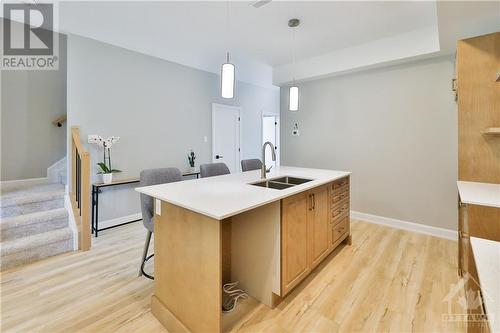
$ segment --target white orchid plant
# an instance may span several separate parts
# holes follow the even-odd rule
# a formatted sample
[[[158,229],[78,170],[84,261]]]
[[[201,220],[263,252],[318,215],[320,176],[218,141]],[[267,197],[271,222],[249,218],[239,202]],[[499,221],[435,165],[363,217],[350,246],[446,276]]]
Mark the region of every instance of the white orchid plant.
[[[96,136],[98,137],[91,143],[95,143],[102,147],[104,151],[104,161],[96,164],[102,169],[97,174],[105,174],[121,172],[121,170],[116,169],[112,169],[111,162],[110,150],[113,145],[119,141],[120,137],[116,136],[112,136],[107,138],[108,139],[104,139],[100,136]]]

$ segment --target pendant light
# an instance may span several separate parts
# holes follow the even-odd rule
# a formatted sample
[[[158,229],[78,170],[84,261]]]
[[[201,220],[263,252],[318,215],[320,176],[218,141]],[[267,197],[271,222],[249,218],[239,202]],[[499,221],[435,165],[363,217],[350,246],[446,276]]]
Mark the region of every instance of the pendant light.
[[[229,52],[227,52],[226,64],[224,63],[221,68],[221,94],[222,98],[229,99],[235,98],[234,97],[235,74],[235,66],[229,62]]]
[[[290,86],[289,91],[289,111],[298,111],[299,107],[299,89],[295,82],[295,77],[293,80],[292,86]],[[295,30],[293,30],[292,35],[292,68],[294,67],[295,63]],[[300,22],[300,20],[296,18],[293,18],[288,21],[288,26],[291,28],[295,28],[299,26]]]
[[[235,78],[235,68],[234,64],[230,63],[229,56],[229,50],[226,54],[226,61],[221,67],[221,97],[225,99],[230,99],[234,98]],[[229,0],[226,3],[226,20],[227,40],[227,44],[229,44]]]

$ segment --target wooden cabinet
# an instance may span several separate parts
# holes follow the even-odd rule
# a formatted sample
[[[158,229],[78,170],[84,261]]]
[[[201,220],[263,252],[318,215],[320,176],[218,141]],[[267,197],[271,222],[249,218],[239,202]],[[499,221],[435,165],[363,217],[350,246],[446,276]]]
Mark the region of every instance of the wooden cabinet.
[[[349,223],[349,179],[346,177],[336,181],[284,199],[281,204],[282,219],[281,224],[281,296],[284,296],[298,284],[343,240],[349,237],[350,230]]]
[[[349,237],[348,242],[350,245],[350,188],[349,177],[345,177],[332,183],[330,187],[331,194],[330,223],[331,232],[330,241],[330,245],[332,248],[336,247],[339,243],[347,237]]]
[[[282,225],[281,242],[282,288],[282,295],[286,294],[306,276],[310,271],[308,260],[307,232],[308,226],[307,220],[308,216],[308,210],[311,204],[309,193],[304,192],[282,200]]]
[[[311,269],[318,265],[328,253],[330,247],[329,238],[329,230],[330,226],[329,219],[329,195],[328,186],[326,185],[311,190],[308,194],[309,199],[308,218],[307,220],[308,228],[309,261]]]

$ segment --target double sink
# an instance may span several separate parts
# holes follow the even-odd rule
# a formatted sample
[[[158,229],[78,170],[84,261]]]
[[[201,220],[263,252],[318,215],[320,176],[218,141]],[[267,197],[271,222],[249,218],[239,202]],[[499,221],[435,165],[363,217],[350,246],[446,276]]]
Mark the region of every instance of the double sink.
[[[254,183],[249,184],[251,185],[263,187],[280,190],[286,189],[294,186],[306,183],[313,180],[312,179],[308,179],[289,176],[282,176],[284,177],[275,178]]]

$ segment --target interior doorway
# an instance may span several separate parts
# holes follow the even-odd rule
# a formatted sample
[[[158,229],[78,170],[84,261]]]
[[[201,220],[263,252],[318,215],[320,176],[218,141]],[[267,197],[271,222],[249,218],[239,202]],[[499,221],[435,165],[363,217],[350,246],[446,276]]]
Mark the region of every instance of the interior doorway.
[[[280,117],[276,115],[272,114],[268,114],[262,113],[262,145],[268,141],[274,145],[276,153],[276,161],[272,161],[271,153],[270,149],[266,149],[266,168],[278,166],[280,165],[280,152],[279,141],[280,135],[279,131],[280,125]]]
[[[241,124],[241,108],[232,106],[213,103],[212,106],[212,162],[216,163],[221,162],[225,163],[228,167],[231,173],[240,171],[241,137],[241,132],[240,128]]]

